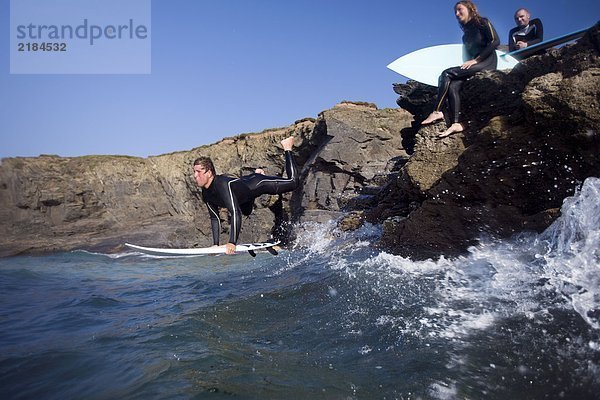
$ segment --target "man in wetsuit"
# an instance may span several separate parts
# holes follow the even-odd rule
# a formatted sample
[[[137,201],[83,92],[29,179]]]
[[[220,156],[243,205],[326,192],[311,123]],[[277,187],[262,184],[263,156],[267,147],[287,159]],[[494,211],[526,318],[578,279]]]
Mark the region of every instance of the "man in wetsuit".
[[[532,19],[529,11],[525,8],[521,8],[515,12],[514,18],[517,26],[509,31],[508,40],[510,52],[522,49],[540,42],[543,40],[543,26],[541,20],[537,18]]]
[[[292,191],[298,186],[299,180],[298,171],[291,152],[294,141],[293,136],[280,141],[285,153],[285,167],[287,178],[267,176],[263,174],[263,170],[258,170],[253,174],[236,178],[216,174],[212,160],[208,157],[201,157],[195,160],[193,168],[195,181],[202,189],[202,197],[208,208],[211,224],[214,245],[219,245],[219,236],[221,229],[218,211],[221,206],[228,209],[230,217],[230,236],[229,241],[226,245],[226,254],[234,254],[241,227],[241,216],[251,214],[255,198],[263,194],[279,194]]]

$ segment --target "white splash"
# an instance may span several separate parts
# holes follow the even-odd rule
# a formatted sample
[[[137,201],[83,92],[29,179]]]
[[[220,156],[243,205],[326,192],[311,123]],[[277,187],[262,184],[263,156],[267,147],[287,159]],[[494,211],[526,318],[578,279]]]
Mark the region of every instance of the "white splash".
[[[339,229],[335,221],[332,220],[326,223],[319,223],[309,222],[297,225],[294,230],[296,238],[293,244],[293,249],[301,248],[310,253],[323,254],[352,252],[354,250],[372,246],[372,243],[376,241],[381,233],[381,227],[366,223],[360,228],[354,231],[349,231],[345,232]]]
[[[544,270],[548,282],[556,288],[567,299],[586,322],[596,329],[600,329],[600,178],[588,178],[584,183],[579,192],[565,200],[561,209],[561,217],[537,239],[545,248],[545,253],[536,256],[545,261]]]
[[[364,291],[370,291],[373,299],[384,298],[386,302],[379,304],[377,324],[398,327],[399,335],[410,335],[418,337],[437,337],[468,342],[470,335],[493,326],[498,319],[513,317],[519,313],[534,322],[547,322],[552,316],[548,307],[565,307],[574,309],[593,328],[600,329],[600,179],[590,177],[575,195],[565,200],[560,218],[542,235],[522,234],[506,241],[489,241],[469,249],[469,255],[453,260],[441,259],[415,262],[407,258],[381,253],[360,262],[353,262],[342,254],[330,261],[330,268],[345,271],[349,279],[363,282]],[[409,320],[400,310],[409,307],[417,307],[422,304],[422,313]],[[547,303],[539,299],[543,293],[559,293],[563,300],[552,299]],[[428,303],[419,299],[429,297]]]

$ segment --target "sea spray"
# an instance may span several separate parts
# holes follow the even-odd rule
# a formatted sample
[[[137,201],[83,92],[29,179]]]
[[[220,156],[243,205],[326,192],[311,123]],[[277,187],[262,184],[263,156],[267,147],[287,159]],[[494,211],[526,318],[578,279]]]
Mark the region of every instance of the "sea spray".
[[[445,379],[432,383],[428,394],[435,398],[488,396],[495,392],[498,399],[511,386],[526,396],[556,390],[564,395],[579,393],[598,386],[600,348],[597,331],[600,314],[600,234],[600,180],[590,177],[575,195],[564,201],[561,217],[542,234],[524,232],[508,240],[483,240],[478,246],[472,247],[467,255],[450,260],[443,257],[437,260],[415,261],[383,252],[361,260],[330,260],[330,267],[343,272],[356,289],[355,294],[346,294],[348,327],[357,332],[369,331],[368,325],[396,334],[395,348],[407,345],[436,347],[436,343],[444,343],[446,368],[453,372]],[[485,357],[481,349],[487,346],[492,352]],[[362,347],[370,349],[374,346],[366,343]]]
[[[600,178],[587,178],[577,193],[565,200],[561,209],[561,216],[538,238],[538,242],[545,248],[545,253],[539,255],[545,262],[544,269],[546,279],[567,299],[586,322],[596,329],[600,329]]]
[[[520,314],[532,320],[548,318],[548,307],[570,307],[583,317],[594,329],[599,329],[600,300],[600,179],[589,177],[575,195],[565,200],[561,216],[543,234],[522,233],[507,241],[487,241],[469,249],[468,255],[452,260],[442,257],[437,260],[415,261],[383,252],[358,263],[348,263],[337,260],[331,263],[332,268],[343,269],[352,279],[364,279],[366,289],[379,293],[387,293],[392,302],[403,303],[413,295],[409,292],[426,283],[432,287],[431,304],[425,307],[418,324],[412,323],[413,334],[468,339],[469,333],[491,326],[495,320]]]

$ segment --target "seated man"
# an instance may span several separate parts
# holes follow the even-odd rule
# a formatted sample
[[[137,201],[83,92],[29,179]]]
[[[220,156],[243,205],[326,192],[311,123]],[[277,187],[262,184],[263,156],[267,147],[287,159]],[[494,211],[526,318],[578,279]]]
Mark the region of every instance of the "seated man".
[[[517,25],[516,27],[510,30],[508,39],[509,47],[509,52],[510,52],[522,49],[540,42],[543,40],[543,26],[541,20],[537,18],[531,20],[530,12],[526,8],[521,8],[515,12],[514,18]]]
[[[262,170],[258,170],[253,174],[236,178],[227,177],[223,175],[217,175],[212,160],[208,157],[201,157],[195,160],[193,165],[195,181],[202,189],[202,197],[208,208],[211,224],[214,245],[219,245],[220,223],[218,211],[221,206],[229,211],[231,225],[229,241],[226,245],[226,254],[234,254],[241,226],[241,215],[250,215],[253,208],[254,199],[263,194],[279,194],[292,191],[299,185],[299,176],[292,152],[294,141],[293,137],[289,137],[281,141],[285,157],[285,167],[287,178],[264,175]]]

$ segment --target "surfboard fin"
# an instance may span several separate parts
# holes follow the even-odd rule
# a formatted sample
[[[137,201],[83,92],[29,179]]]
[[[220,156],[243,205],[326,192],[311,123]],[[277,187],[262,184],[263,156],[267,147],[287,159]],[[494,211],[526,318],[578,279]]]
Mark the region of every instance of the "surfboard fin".
[[[275,256],[279,254],[278,253],[273,247],[269,247],[265,249],[270,253]]]
[[[256,255],[255,251],[251,250],[248,250],[248,252],[252,257],[256,257]]]

